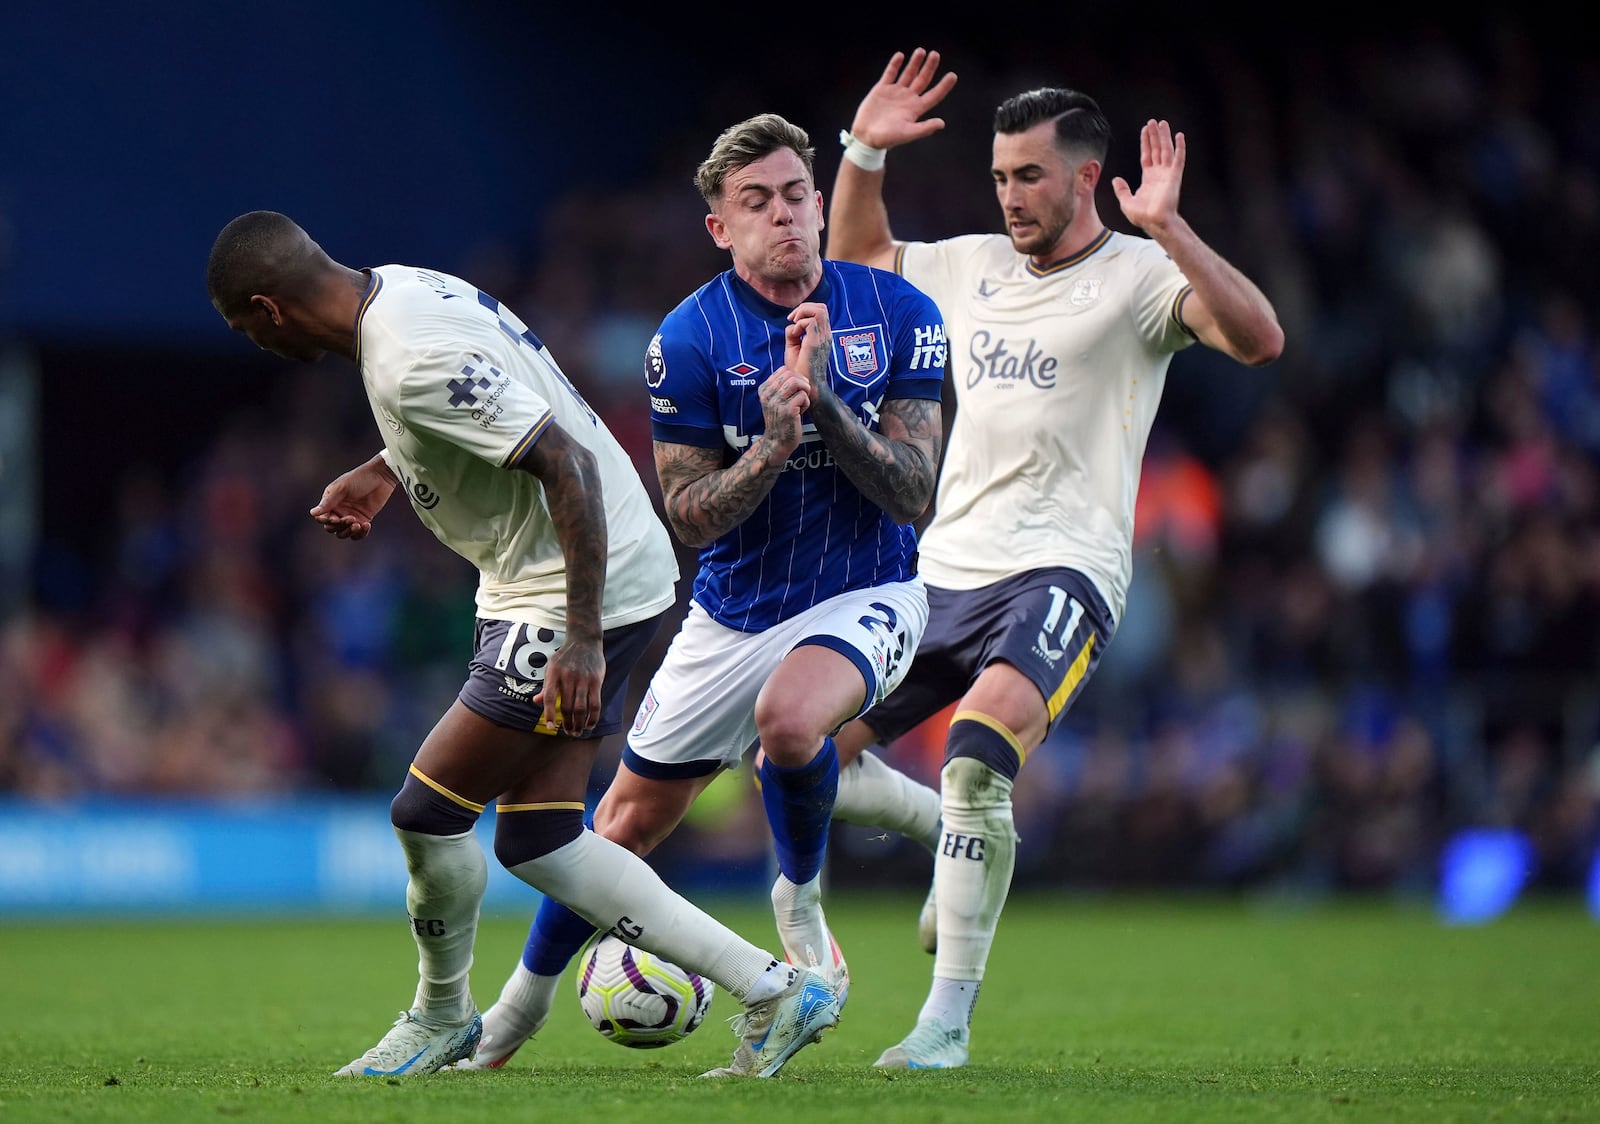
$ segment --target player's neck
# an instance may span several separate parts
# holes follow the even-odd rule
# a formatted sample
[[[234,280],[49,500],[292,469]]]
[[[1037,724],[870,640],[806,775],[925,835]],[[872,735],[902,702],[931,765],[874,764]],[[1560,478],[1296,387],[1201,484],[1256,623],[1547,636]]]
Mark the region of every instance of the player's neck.
[[[1036,270],[1043,271],[1056,264],[1079,255],[1101,235],[1105,228],[1094,208],[1081,209],[1074,220],[1045,254],[1030,255],[1030,261]]]
[[[314,315],[316,323],[314,332],[317,342],[327,350],[354,361],[357,350],[356,329],[362,301],[372,280],[367,272],[336,265],[319,283]]]
[[[788,281],[777,281],[737,267],[735,272],[759,295],[774,304],[787,308],[793,308],[807,299],[816,289],[822,278],[823,267],[820,258],[806,277]]]

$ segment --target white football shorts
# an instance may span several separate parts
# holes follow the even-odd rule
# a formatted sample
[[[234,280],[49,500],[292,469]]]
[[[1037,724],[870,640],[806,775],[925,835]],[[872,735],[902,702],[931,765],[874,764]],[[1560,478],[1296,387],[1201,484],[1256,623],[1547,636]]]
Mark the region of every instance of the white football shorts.
[[[623,758],[640,775],[665,778],[702,776],[720,767],[736,767],[757,736],[753,710],[759,693],[782,659],[799,646],[818,644],[845,655],[859,670],[867,688],[859,717],[900,685],[928,623],[928,598],[921,578],[842,593],[766,630],[752,634],[716,623],[697,602],[692,604],[647,689],[629,733]]]

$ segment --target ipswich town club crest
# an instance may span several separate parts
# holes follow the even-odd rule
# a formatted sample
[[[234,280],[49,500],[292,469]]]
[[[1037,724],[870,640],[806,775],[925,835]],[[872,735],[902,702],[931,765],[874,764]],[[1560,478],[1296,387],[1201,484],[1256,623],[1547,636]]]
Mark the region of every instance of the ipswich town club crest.
[[[851,381],[864,386],[870,385],[887,366],[883,345],[883,334],[879,327],[853,328],[834,332],[837,345],[843,356],[842,374]]]

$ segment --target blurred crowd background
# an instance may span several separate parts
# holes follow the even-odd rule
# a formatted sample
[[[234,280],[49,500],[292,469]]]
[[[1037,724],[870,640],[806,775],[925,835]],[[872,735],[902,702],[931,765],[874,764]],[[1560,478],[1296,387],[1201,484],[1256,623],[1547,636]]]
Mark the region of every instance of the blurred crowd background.
[[[1099,98],[1115,129],[1099,210],[1110,227],[1128,229],[1108,185],[1111,174],[1136,180],[1138,125],[1163,116],[1189,137],[1182,209],[1197,231],[1269,293],[1288,335],[1282,359],[1255,371],[1195,347],[1176,357],[1143,471],[1133,589],[1119,633],[1077,708],[1029,763],[1018,791],[1019,883],[1071,887],[1176,886],[1401,892],[1430,887],[1445,840],[1468,827],[1516,828],[1533,843],[1535,882],[1556,890],[1581,885],[1600,842],[1600,386],[1592,264],[1600,247],[1600,53],[1510,14],[1246,38],[1220,26],[1158,43],[1111,19],[1027,44],[905,27],[724,55],[686,44],[644,61],[596,57],[587,79],[612,91],[618,67],[645,70],[629,119],[584,120],[580,103],[561,107],[567,139],[538,159],[570,168],[509,232],[484,221],[481,237],[420,263],[459,272],[515,309],[542,336],[656,488],[641,373],[642,354],[662,314],[727,263],[707,237],[690,175],[719,130],[746,114],[774,108],[812,131],[820,188],[830,190],[841,128],[892,50],[926,42],[961,76],[941,135],[889,155],[888,195],[895,234],[906,239],[1000,229],[987,175],[991,112],[1002,97],[1040,83],[1074,85]],[[48,803],[95,795],[229,798],[310,792],[392,793],[417,745],[459,688],[470,649],[475,575],[395,501],[364,544],[334,541],[305,516],[327,482],[381,445],[354,370],[336,358],[298,368],[256,354],[221,326],[134,342],[39,330],[14,313],[0,342],[0,792]],[[702,871],[762,854],[766,830],[746,777],[719,782],[660,859]],[[918,847],[841,826],[831,867],[836,880],[919,882],[929,867]],[[419,241],[342,242],[343,215],[317,213],[311,234],[348,265],[409,259]],[[277,204],[253,196],[197,212],[182,301],[209,315],[198,279],[210,237],[235,212]],[[938,719],[883,752],[906,771],[935,784],[943,742]],[[240,130],[271,146],[270,113],[238,108]],[[26,286],[27,263],[10,256],[3,294]],[[636,698],[677,620],[672,617],[633,687]],[[620,747],[607,745],[594,783],[603,787]],[[0,231],[30,223],[12,208]]]

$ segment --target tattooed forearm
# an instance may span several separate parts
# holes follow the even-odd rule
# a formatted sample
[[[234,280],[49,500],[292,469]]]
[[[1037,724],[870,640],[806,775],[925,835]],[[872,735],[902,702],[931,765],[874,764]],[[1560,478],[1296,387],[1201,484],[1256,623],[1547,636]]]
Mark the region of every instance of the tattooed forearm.
[[[824,388],[809,412],[837,464],[862,494],[885,510],[896,523],[910,523],[923,514],[932,501],[942,441],[941,403],[937,400],[893,399],[883,403],[878,431],[869,430],[831,390]]]
[[[768,494],[784,466],[783,457],[769,464],[768,448],[763,438],[758,436],[731,466],[721,467],[722,450],[659,442],[653,446],[667,517],[676,535],[687,546],[698,548],[709,544],[744,521]]]
[[[516,466],[536,476],[542,484],[548,511],[564,556],[567,583],[566,632],[571,637],[599,638],[602,632],[601,615],[608,551],[607,525],[602,486],[594,455],[552,424]]]

